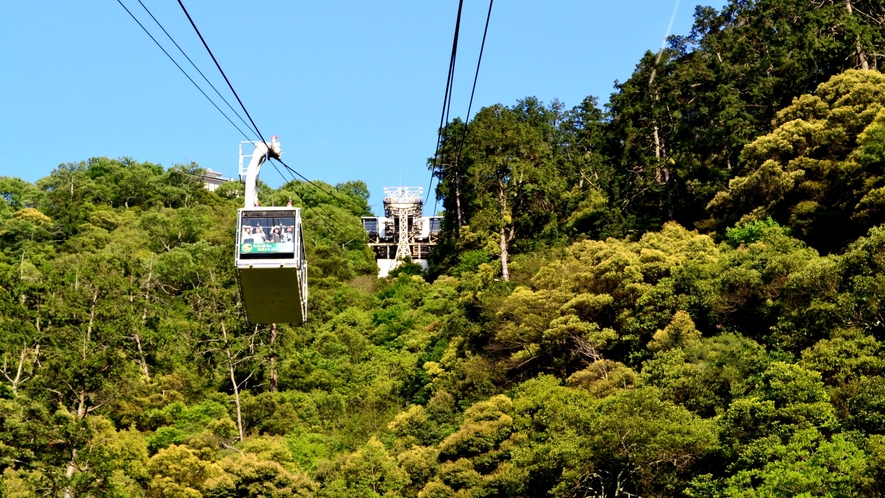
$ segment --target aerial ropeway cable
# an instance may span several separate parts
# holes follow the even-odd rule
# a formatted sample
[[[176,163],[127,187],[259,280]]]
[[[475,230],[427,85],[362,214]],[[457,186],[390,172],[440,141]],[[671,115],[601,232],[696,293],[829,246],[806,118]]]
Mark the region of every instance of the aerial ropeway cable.
[[[261,207],[257,197],[257,181],[261,165],[268,159],[275,159],[288,171],[297,175],[310,185],[336,198],[342,199],[309,180],[281,160],[279,143],[274,136],[270,142],[265,141],[257,126],[181,0],[177,1],[248,119],[247,124],[213,86],[209,84],[243,123],[258,135],[258,140],[253,142],[255,150],[245,176],[246,193],[244,207],[238,210],[237,221],[235,262],[239,285],[247,320],[252,323],[280,323],[303,324],[307,319],[307,265],[303,242],[301,209],[290,205],[283,207]],[[460,0],[448,76],[442,119],[446,123],[451,104],[451,94],[463,0]],[[245,137],[245,133],[226,115],[122,3],[118,2],[221,114]],[[166,34],[182,54],[208,83],[207,79],[167,32]],[[166,31],[144,4],[138,0],[162,30]],[[286,180],[276,165],[272,164],[279,174]]]
[[[249,120],[251,127],[242,120],[248,129],[259,136],[257,141],[251,141],[212,100],[150,33],[122,2],[117,1],[177,67],[213,105],[255,148],[244,179],[246,188],[245,205],[237,212],[235,263],[241,297],[247,321],[258,324],[290,323],[298,326],[307,320],[307,261],[304,252],[301,209],[289,205],[285,207],[261,207],[257,195],[257,183],[261,165],[269,158],[280,159],[280,145],[274,136],[269,143],[263,139],[258,128],[182,3],[179,3]],[[156,19],[143,3],[138,1],[191,64],[224,101],[235,115],[239,116]],[[291,172],[295,171],[283,163]],[[273,166],[282,177],[280,170]]]
[[[437,161],[442,140],[443,131],[448,124],[456,60],[461,17],[461,11],[463,4],[462,0],[459,5],[450,64],[442,113],[436,147],[432,160],[430,182],[425,200],[425,205],[429,198],[437,165]],[[458,155],[456,163],[460,161],[461,150],[467,135],[469,121],[475,93],[489,26],[494,0],[490,0],[481,44],[467,112],[465,119],[465,127],[458,148]],[[434,204],[434,213],[436,210],[436,204]],[[460,227],[460,215],[459,217],[459,229]]]

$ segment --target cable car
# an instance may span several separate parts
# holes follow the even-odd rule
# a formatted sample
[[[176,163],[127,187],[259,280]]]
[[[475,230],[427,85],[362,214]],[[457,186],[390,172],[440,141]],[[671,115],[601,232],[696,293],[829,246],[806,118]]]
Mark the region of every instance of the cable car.
[[[307,262],[305,257],[302,230],[301,209],[292,207],[258,207],[256,184],[261,165],[268,156],[279,157],[279,142],[271,143],[256,142],[252,159],[246,172],[246,184],[245,207],[238,210],[235,261],[241,296],[245,309],[247,321],[251,323],[289,323],[299,325],[306,321],[307,309]]]

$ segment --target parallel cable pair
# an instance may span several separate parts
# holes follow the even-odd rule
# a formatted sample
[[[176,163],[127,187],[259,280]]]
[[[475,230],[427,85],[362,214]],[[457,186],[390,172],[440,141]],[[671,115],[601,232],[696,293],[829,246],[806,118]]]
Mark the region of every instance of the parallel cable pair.
[[[201,41],[233,94],[236,98],[252,125],[261,140],[263,136],[240,98],[202,35],[184,5],[182,0],[178,0],[178,2]],[[272,158],[279,162],[288,170],[296,175],[309,184],[316,188],[341,201],[348,202],[337,195],[320,187],[280,159],[281,158]]]
[[[251,123],[261,141],[263,136],[240,98],[201,33],[181,0],[178,0],[178,3],[218,69],[231,91],[234,95]],[[277,161],[289,171],[297,176],[315,188],[343,202],[351,202],[344,199],[332,192],[324,189],[288,165],[279,158],[270,158]],[[277,169],[278,173],[283,174]]]
[[[424,202],[426,205],[432,188],[433,180],[436,169],[436,164],[442,139],[443,126],[448,124],[448,113],[451,103],[451,95],[453,83],[456,60],[461,18],[463,7],[463,0],[459,0],[459,5],[456,20],[451,54],[443,105],[441,115],[436,146],[432,161],[431,176]]]
[[[198,90],[247,141],[254,141],[234,123],[231,119],[206,93],[191,77],[125,5],[121,0],[116,1],[184,75]],[[252,123],[252,128],[224,97],[184,51],[141,0],[138,2],[192,66],[197,71],[229,108],[243,123],[249,131],[253,133],[262,141],[261,135],[244,106],[243,108]],[[221,72],[242,107],[242,103],[222,71]],[[188,14],[188,18],[199,36],[199,32]],[[279,169],[273,165],[282,178],[286,180]],[[212,55],[211,51],[206,45],[207,51]],[[182,8],[187,12],[183,5],[179,2]],[[205,45],[205,41],[200,34],[201,39]]]
[[[440,124],[435,152],[432,160],[430,181],[425,199],[425,205],[429,197],[437,167],[437,161],[441,144],[444,127],[448,125],[455,66],[463,2],[460,0],[456,22],[452,51]],[[460,157],[467,135],[469,122],[484,49],[494,0],[490,0],[482,41],[480,49],[465,122],[464,131],[458,146],[458,151],[456,163],[460,162]],[[433,212],[436,213],[436,199]]]
[[[193,67],[245,126],[251,132],[266,144],[259,129],[222,68],[181,0],[178,3],[233,94],[252,125],[250,126],[231,105],[185,52],[142,1],[138,0],[141,6]],[[206,93],[181,66],[125,5],[121,0],[116,0],[127,13],[200,92],[247,141],[253,141]],[[315,188],[340,201],[347,203],[351,202],[328,190],[321,187],[303,175],[280,159],[277,160],[288,171],[292,180],[297,181],[293,175],[293,173]],[[271,165],[285,182],[289,181],[276,164],[271,160]],[[322,210],[324,216],[330,224],[337,225],[329,214]]]
[[[121,0],[117,0],[118,3],[170,60],[212,105],[245,139],[251,141],[252,139],[236,125],[233,121],[206,93],[191,77],[171,55],[124,4]],[[139,0],[139,2],[142,6],[178,48],[182,53],[207,82],[209,82],[203,74],[185,53],[143,3]],[[228,106],[241,121],[245,122],[239,114],[230,105],[211,83],[209,83],[219,96]]]
[[[458,151],[455,164],[459,165],[464,144],[466,140],[469,129],[468,125],[470,120],[470,116],[480,69],[489,23],[493,5],[493,0],[490,0],[489,8],[485,25],[483,37],[480,50],[476,69],[467,112],[465,120],[464,130],[458,147]],[[435,199],[434,212],[436,212],[436,201]]]
[[[253,119],[235,90],[220,64],[216,58],[181,0],[177,0],[179,4],[199,38],[234,95],[260,138],[263,137]],[[275,158],[271,157],[269,162],[271,163],[283,179],[286,180],[273,161],[279,162],[284,168],[290,172],[290,177],[293,173],[313,187],[340,201],[348,203],[350,202],[333,193],[321,187],[284,162],[281,158]],[[337,225],[331,215],[324,210],[318,205],[317,208],[324,212],[329,223],[333,225]]]

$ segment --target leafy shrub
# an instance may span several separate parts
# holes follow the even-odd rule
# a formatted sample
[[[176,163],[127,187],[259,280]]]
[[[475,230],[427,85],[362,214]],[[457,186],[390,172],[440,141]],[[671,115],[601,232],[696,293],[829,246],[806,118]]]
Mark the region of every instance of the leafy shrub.
[[[764,220],[757,220],[750,222],[737,225],[726,229],[726,238],[732,247],[737,247],[741,245],[747,245],[762,239],[766,231],[772,228],[776,228],[781,229],[780,225],[769,216]]]

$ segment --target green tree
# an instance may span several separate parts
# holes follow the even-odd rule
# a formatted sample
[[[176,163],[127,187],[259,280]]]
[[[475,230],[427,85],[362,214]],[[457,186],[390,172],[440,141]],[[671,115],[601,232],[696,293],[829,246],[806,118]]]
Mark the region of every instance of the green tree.
[[[35,205],[39,191],[34,185],[17,178],[5,176],[0,176],[0,217],[6,217],[13,211],[28,207],[32,207]]]
[[[697,7],[692,31],[687,37],[672,36],[667,47],[657,54],[646,52],[630,79],[616,84],[617,92],[610,97],[607,155],[614,160],[618,175],[605,186],[610,202],[615,202],[633,228],[644,231],[657,228],[663,221],[674,220],[690,228],[707,217],[704,207],[732,177],[746,173],[739,157],[744,146],[771,129],[769,122],[794,98],[814,90],[821,82],[850,68],[875,68],[880,63],[885,43],[881,28],[885,14],[877,1],[815,2],[800,0],[729,0],[720,11],[710,7]]]
[[[735,399],[744,395],[754,387],[753,382],[767,367],[769,361],[764,348],[754,341],[731,334],[720,335],[691,342],[684,347],[658,351],[652,359],[644,362],[640,378],[643,384],[654,386],[659,389],[664,399],[671,401],[705,418],[710,418],[722,413]]]
[[[403,496],[399,492],[409,483],[409,477],[399,466],[396,460],[388,454],[382,443],[373,437],[362,447],[352,454],[342,455],[324,477],[324,485],[318,496],[331,497],[362,497],[366,498]]]
[[[715,496],[746,497],[800,496],[843,497],[856,497],[867,496],[868,481],[866,476],[867,464],[864,452],[842,435],[836,435],[829,441],[815,429],[806,429],[798,433],[786,444],[780,442],[777,437],[771,437],[755,445],[754,451],[768,460],[760,469],[743,470],[726,479],[723,487],[715,490]],[[695,496],[707,494],[699,493]]]
[[[650,387],[618,392],[599,401],[583,390],[561,387],[554,378],[543,376],[520,385],[514,400],[514,428],[519,431],[512,439],[513,466],[510,477],[517,485],[516,492],[560,496],[591,495],[620,496],[628,493],[656,496],[671,496],[678,493],[678,483],[708,456],[713,454],[718,444],[714,425],[691,414],[683,408],[659,399],[660,392]]]
[[[511,108],[498,105],[482,109],[473,120],[462,148],[460,139],[465,136],[462,124],[456,122],[446,136],[443,152],[446,165],[441,171],[440,193],[444,196],[444,206],[455,207],[457,219],[447,221],[446,229],[455,231],[466,225],[481,236],[478,247],[493,251],[500,258],[502,277],[506,282],[510,277],[509,263],[511,247],[531,244],[530,232],[540,234],[542,238],[555,239],[558,235],[557,206],[565,188],[552,159],[555,123],[561,114],[557,108],[545,108],[537,99],[527,98]],[[458,166],[448,166],[458,160]]]
[[[741,155],[742,175],[731,180],[728,191],[720,192],[710,204],[710,208],[727,222],[739,219],[745,222],[771,217],[790,227],[797,236],[827,252],[835,250],[885,219],[878,200],[885,186],[882,170],[885,158],[878,152],[885,128],[885,76],[873,71],[849,71],[821,84],[813,95],[804,95],[779,112],[774,122],[777,129],[747,145]]]

